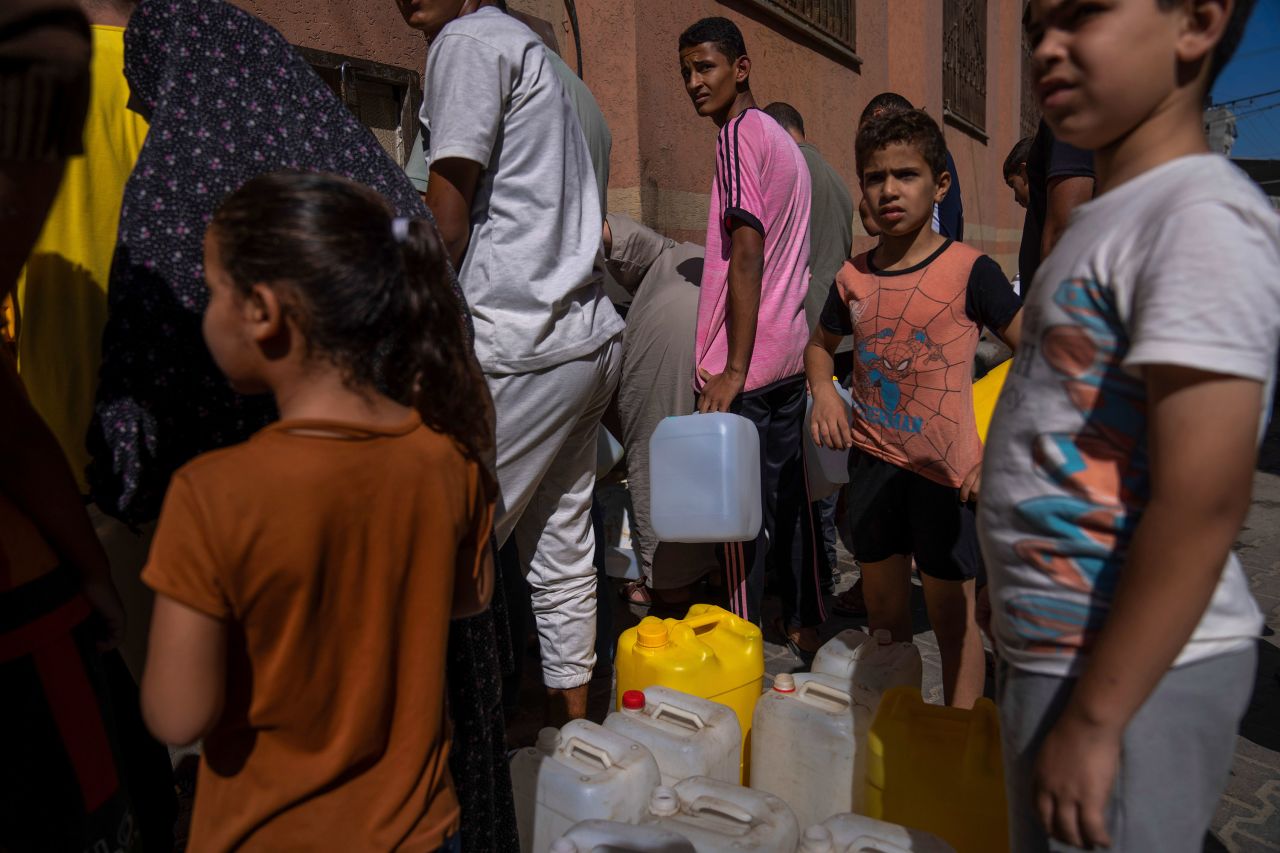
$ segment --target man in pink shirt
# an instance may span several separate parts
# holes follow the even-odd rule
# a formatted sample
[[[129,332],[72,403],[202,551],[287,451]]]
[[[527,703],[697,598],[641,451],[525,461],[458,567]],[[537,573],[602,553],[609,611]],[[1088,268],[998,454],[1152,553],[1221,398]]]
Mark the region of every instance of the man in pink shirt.
[[[808,282],[810,179],[801,151],[783,128],[757,107],[749,86],[750,62],[738,27],[725,18],[704,18],[686,30],[678,41],[683,84],[699,115],[712,119],[719,130],[696,332],[694,383],[700,412],[733,412],[754,421],[760,436],[764,524],[754,542],[726,543],[721,551],[733,611],[759,624],[767,547],[789,555],[800,512],[801,555],[777,581],[783,604],[783,621],[776,627],[796,653],[807,654],[817,649],[816,627],[825,619],[818,587],[816,549],[801,452],[801,431],[806,399],[802,356],[808,333],[803,304]]]

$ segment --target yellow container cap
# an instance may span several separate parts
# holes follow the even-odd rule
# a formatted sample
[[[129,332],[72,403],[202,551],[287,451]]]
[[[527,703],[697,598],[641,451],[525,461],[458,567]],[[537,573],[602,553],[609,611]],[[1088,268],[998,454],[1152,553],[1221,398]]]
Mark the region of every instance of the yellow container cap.
[[[662,620],[652,616],[648,616],[641,621],[637,628],[637,645],[646,648],[658,648],[668,645],[668,631]]]

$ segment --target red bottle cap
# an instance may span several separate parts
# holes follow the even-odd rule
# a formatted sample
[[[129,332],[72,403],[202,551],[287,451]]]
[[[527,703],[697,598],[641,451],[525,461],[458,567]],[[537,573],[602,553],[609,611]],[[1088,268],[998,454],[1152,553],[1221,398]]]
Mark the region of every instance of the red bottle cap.
[[[643,710],[646,703],[644,692],[636,690],[629,690],[624,692],[622,699],[622,707],[626,710]]]

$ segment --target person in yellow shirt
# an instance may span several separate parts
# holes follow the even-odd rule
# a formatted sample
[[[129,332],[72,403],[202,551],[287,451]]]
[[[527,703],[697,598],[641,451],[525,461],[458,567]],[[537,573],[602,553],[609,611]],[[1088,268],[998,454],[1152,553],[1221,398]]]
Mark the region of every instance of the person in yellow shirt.
[[[106,294],[124,187],[145,139],[148,125],[140,115],[128,109],[129,89],[123,73],[124,31],[133,6],[132,0],[81,0],[92,29],[92,89],[83,134],[84,154],[68,160],[59,192],[18,284],[14,323],[20,374],[33,404],[57,437],[81,488],[85,492],[84,472],[89,459],[84,440],[91,417],[107,308]]]

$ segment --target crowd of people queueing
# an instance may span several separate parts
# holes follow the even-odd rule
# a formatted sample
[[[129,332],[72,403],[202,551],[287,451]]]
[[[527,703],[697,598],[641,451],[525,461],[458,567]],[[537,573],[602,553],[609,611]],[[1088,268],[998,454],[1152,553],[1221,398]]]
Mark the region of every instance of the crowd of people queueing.
[[[861,203],[806,137],[803,116],[784,101],[757,107],[743,34],[726,18],[699,19],[673,45],[693,111],[718,131],[705,246],[675,242],[608,208],[609,130],[589,88],[501,0],[396,0],[403,18],[428,42],[420,132],[407,171],[397,165],[277,31],[223,0],[10,0],[0,12],[0,297],[10,297],[0,403],[0,850],[173,850],[173,748],[201,743],[190,849],[515,850],[502,685],[521,659],[527,612],[537,633],[548,723],[586,715],[603,611],[593,507],[600,422],[614,418],[624,445],[640,579],[619,590],[631,605],[684,602],[703,573],[718,572],[729,608],[759,625],[768,576],[783,608],[770,630],[803,657],[819,646],[840,527],[862,573],[833,605],[910,642],[912,575],[918,572],[941,654],[945,702],[970,708],[984,690],[983,630],[995,645],[1012,849],[1197,850],[1226,780],[1235,730],[1250,695],[1261,615],[1230,546],[1243,520],[1280,345],[1280,221],[1256,187],[1205,144],[1200,107],[1248,21],[1249,0],[1030,0],[1025,17],[1045,122],[1008,155],[1003,176],[1027,215],[1017,282],[966,242],[956,167],[935,120],[892,91],[871,98],[852,133]],[[758,428],[764,522],[755,540],[705,548],[657,541],[649,524],[648,438],[662,418],[699,411],[741,414]],[[971,385],[985,332],[1015,353],[985,447],[975,428]],[[805,428],[817,445],[849,451],[850,482],[840,496],[810,501],[801,451]],[[854,209],[876,246],[853,255]]]

